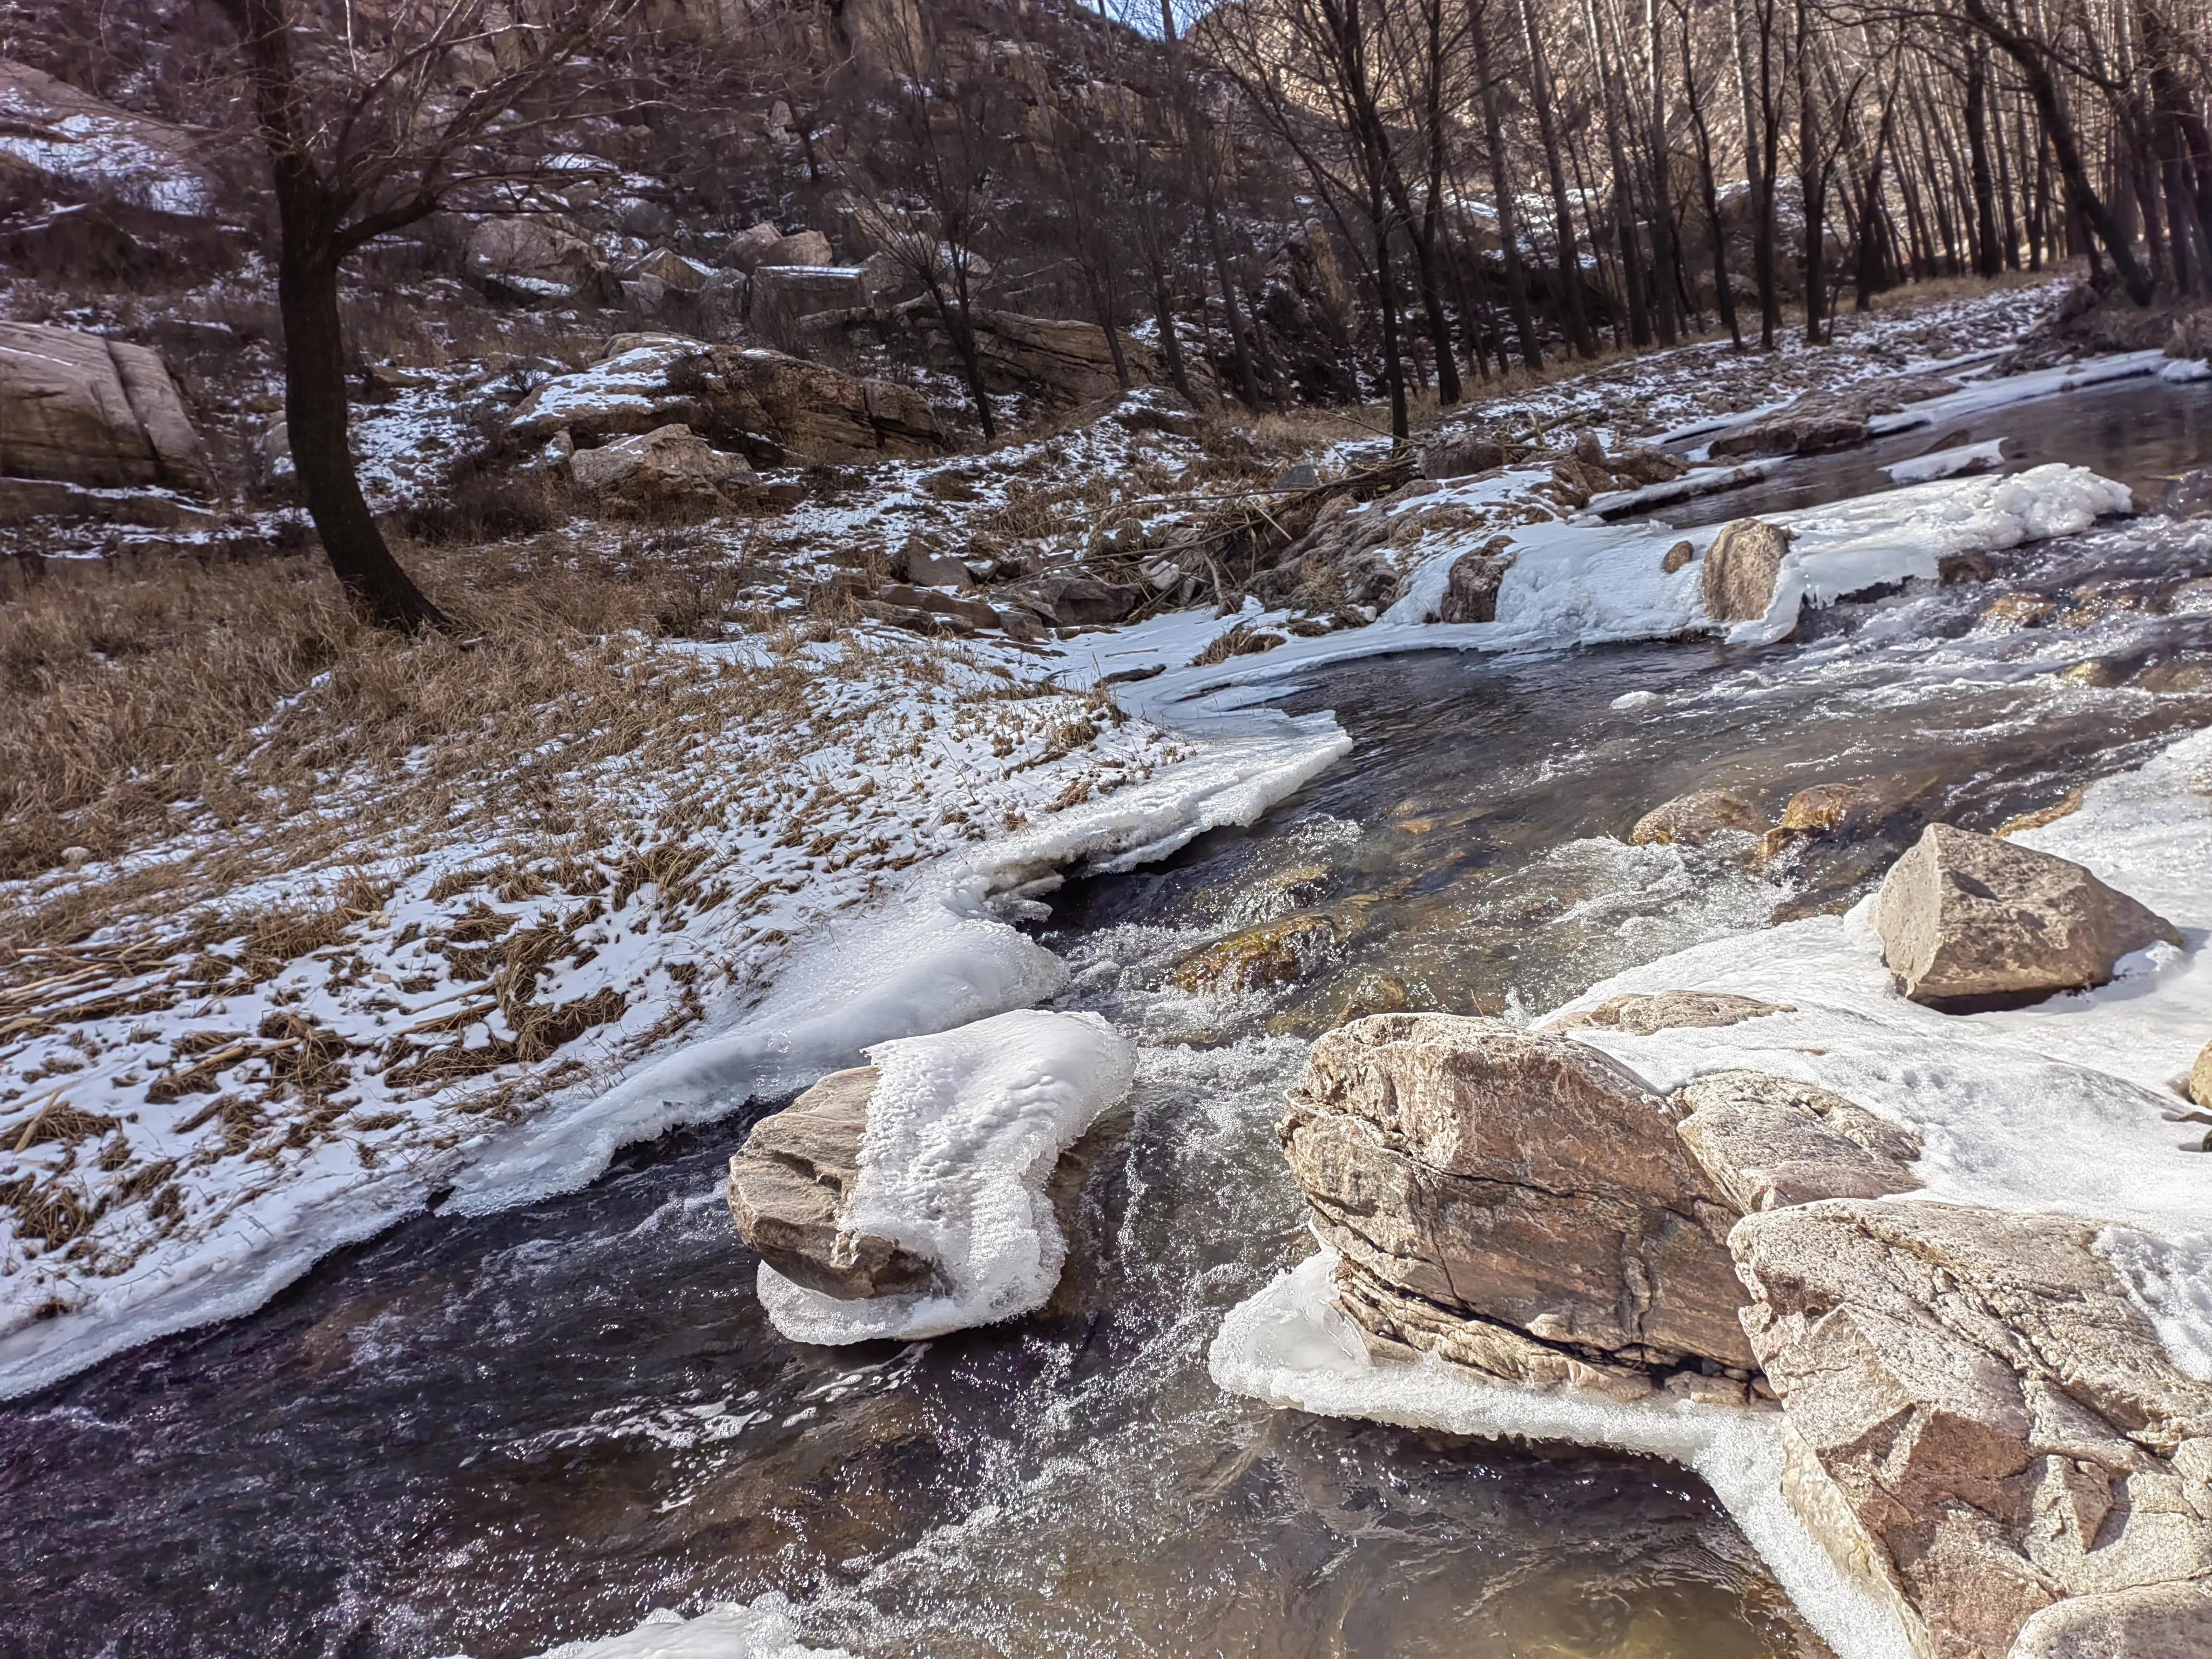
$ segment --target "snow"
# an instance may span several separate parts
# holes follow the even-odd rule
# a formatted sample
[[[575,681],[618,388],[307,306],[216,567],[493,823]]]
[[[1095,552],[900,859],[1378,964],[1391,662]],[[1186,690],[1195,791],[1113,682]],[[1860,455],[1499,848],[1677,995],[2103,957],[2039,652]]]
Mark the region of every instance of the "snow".
[[[1230,1313],[1209,1352],[1209,1370],[1218,1387],[1279,1407],[1487,1438],[1573,1443],[1665,1458],[1697,1472],[1719,1498],[1807,1620],[1841,1659],[1910,1659],[1913,1650],[1897,1618],[1834,1559],[1799,1520],[1782,1494],[1788,1432],[1779,1412],[1725,1407],[1672,1398],[1622,1404],[1589,1391],[1510,1386],[1426,1355],[1412,1359],[1370,1358],[1357,1331],[1330,1301],[1335,1255],[1323,1248]]]
[[[2002,465],[2003,438],[1979,443],[1945,448],[1887,465],[1882,469],[1895,484],[1903,485],[1954,477],[1962,473],[1994,471]]]
[[[842,1224],[853,1231],[890,1239],[934,1265],[943,1287],[922,1293],[848,1302],[799,1286],[764,1262],[758,1270],[758,1294],[775,1327],[792,1340],[837,1345],[878,1339],[919,1340],[1018,1316],[1045,1304],[1057,1283],[1066,1249],[1045,1187],[1061,1154],[1129,1091],[1134,1075],[1134,1049],[1097,1014],[1013,1012],[938,1034],[874,1045],[866,1054],[881,1075],[870,1102],[856,1180]]]
[[[2196,358],[2170,360],[2158,370],[2158,378],[2170,383],[2186,384],[2212,380],[2212,362]]]
[[[536,1659],[852,1659],[847,1650],[811,1648],[800,1641],[786,1598],[772,1592],[748,1603],[724,1603],[689,1620],[665,1607],[653,1610],[634,1630],[611,1638],[565,1643],[536,1656]]]

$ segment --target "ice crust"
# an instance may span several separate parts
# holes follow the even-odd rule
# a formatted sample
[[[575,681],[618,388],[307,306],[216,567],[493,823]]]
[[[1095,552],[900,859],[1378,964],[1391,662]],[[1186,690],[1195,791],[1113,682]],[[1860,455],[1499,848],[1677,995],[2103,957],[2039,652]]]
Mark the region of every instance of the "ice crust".
[[[1786,1455],[1782,1416],[1678,1400],[1624,1404],[1584,1390],[1541,1390],[1491,1382],[1429,1356],[1410,1360],[1370,1358],[1358,1333],[1329,1300],[1336,1256],[1323,1248],[1229,1313],[1209,1352],[1209,1371],[1218,1387],[1276,1407],[1487,1438],[1573,1443],[1665,1458],[1693,1470],[1711,1487],[1809,1623],[1841,1659],[1911,1659],[1912,1647],[1893,1613],[1843,1571],[1800,1522],[1782,1495]]]
[[[1938,450],[1888,465],[1882,469],[1895,484],[1905,485],[1954,477],[1962,473],[1994,471],[2003,463],[2003,437],[1984,442]]]
[[[750,1603],[725,1603],[689,1620],[668,1609],[654,1609],[632,1631],[605,1638],[565,1643],[536,1656],[536,1659],[853,1659],[848,1650],[813,1648],[799,1641],[787,1599],[771,1592]]]
[[[836,1345],[881,1339],[920,1340],[1018,1316],[1045,1304],[1057,1283],[1066,1249],[1045,1188],[1061,1154],[1129,1091],[1134,1075],[1134,1049],[1097,1014],[1024,1011],[1002,1014],[951,1030],[873,1045],[867,1055],[881,1074],[872,1098],[846,1223],[851,1229],[891,1239],[935,1265],[945,1288],[915,1295],[842,1301],[798,1285],[763,1262],[757,1271],[760,1299],[777,1328],[793,1340]]]

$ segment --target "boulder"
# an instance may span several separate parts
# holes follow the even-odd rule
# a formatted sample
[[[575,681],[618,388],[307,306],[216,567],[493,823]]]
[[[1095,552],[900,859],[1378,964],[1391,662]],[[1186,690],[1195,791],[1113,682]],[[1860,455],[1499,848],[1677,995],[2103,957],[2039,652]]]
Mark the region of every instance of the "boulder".
[[[987,389],[995,394],[1019,393],[1061,409],[1121,396],[1124,391],[1115,373],[1114,350],[1102,326],[1077,319],[1039,318],[1013,312],[978,307],[972,312],[976,350]],[[962,367],[948,331],[931,301],[921,299],[901,307],[897,314],[917,337],[921,349],[934,367],[957,373]],[[1167,387],[1173,383],[1164,357],[1151,347],[1125,334],[1119,337],[1121,362],[1133,387]],[[1201,396],[1211,386],[1201,364],[1186,362],[1187,376]]]
[[[1773,601],[1777,580],[1791,538],[1790,531],[1748,517],[1725,525],[1709,546],[1703,563],[1702,593],[1706,615],[1716,623],[1763,619]]]
[[[1779,411],[1721,434],[1707,446],[1712,459],[1793,453],[1815,454],[1850,447],[1867,441],[1873,416],[1896,412],[1909,404],[1957,391],[1956,384],[1940,376],[1891,374],[1866,386],[1805,393]]]
[[[830,240],[821,232],[809,229],[786,235],[771,222],[763,221],[733,237],[722,252],[721,264],[749,274],[763,266],[798,267],[830,266],[835,262]]]
[[[1308,912],[1281,918],[1237,933],[1185,955],[1170,970],[1168,980],[1177,988],[1194,994],[1234,994],[1299,982],[1336,958],[1339,939],[1338,929],[1328,915]]]
[[[1479,475],[1504,466],[1506,456],[1503,446],[1493,439],[1477,433],[1463,433],[1437,441],[1423,450],[1420,459],[1420,476],[1436,481]]]
[[[1673,574],[1685,568],[1694,560],[1696,554],[1694,545],[1686,539],[1676,541],[1662,558],[1662,574]]]
[[[865,270],[860,267],[763,265],[755,270],[750,279],[746,321],[755,331],[767,337],[787,337],[795,325],[806,318],[828,313],[866,312],[872,307],[873,296]]]
[[[2161,940],[2179,946],[2181,938],[2172,925],[2073,862],[1999,838],[1937,823],[1891,868],[1877,897],[1874,919],[1887,963],[1907,997],[1932,1006],[1972,1005],[1984,999],[2027,1000],[2108,981],[2118,958]]]
[[[1449,623],[1495,622],[1497,615],[1498,597],[1504,575],[1515,562],[1512,555],[1487,546],[1465,553],[1455,561],[1448,573],[1446,590],[1436,610],[1437,621]]]
[[[793,1282],[841,1299],[858,1299],[927,1290],[933,1277],[928,1262],[886,1239],[844,1230],[840,1223],[854,1184],[867,1108],[879,1074],[871,1066],[830,1073],[799,1096],[791,1107],[761,1119],[730,1163],[726,1196],[740,1235],[764,1260]]]
[[[1340,1288],[1352,1315],[1370,1333],[1526,1381],[1586,1382],[1632,1398],[1650,1389],[1650,1370],[1701,1357],[1741,1368],[1751,1357],[1735,1314],[1742,1300],[1724,1241],[1739,1212],[1674,1132],[1665,1103],[1596,1050],[1562,1037],[1524,1032],[1502,1021],[1431,1014],[1382,1014],[1336,1029],[1316,1042],[1279,1133],[1321,1235],[1341,1256]]]
[[[210,480],[200,442],[161,357],[146,348],[58,327],[0,321],[0,475],[98,489],[167,488],[198,493],[205,490]]]
[[[2128,1649],[2051,1645],[2133,1626],[2150,1636],[2166,1615],[2199,1620],[2198,1610],[2132,1593],[2212,1576],[2212,1388],[2184,1376],[2095,1244],[2100,1222],[1933,1203],[1845,1200],[1752,1213],[1729,1238],[1751,1299],[1743,1326],[1790,1423],[1877,1549],[1877,1563],[1919,1613],[1937,1659],[1988,1659]],[[2117,1596],[2130,1602],[2058,1612],[2070,1599]]]
[[[927,546],[910,544],[894,561],[896,569],[904,580],[921,586],[946,586],[963,590],[972,586],[971,575],[963,562],[953,555]]]
[[[1699,1077],[1672,1097],[1678,1133],[1741,1213],[1749,1214],[1831,1198],[1874,1198],[1913,1190],[1923,1185],[1911,1167],[1922,1152],[1918,1138],[1830,1091],[1753,1070],[1732,1070]],[[1674,1022],[1698,1024],[1730,1023],[1713,1019]],[[1759,1006],[1760,1013],[1783,1011]]]
[[[615,299],[619,285],[593,243],[572,224],[550,216],[523,215],[487,217],[469,229],[464,257],[468,272],[495,296],[524,304],[553,303],[580,297],[599,302]]]
[[[2012,1645],[2008,1659],[2197,1659],[2212,1651],[2212,1578],[2184,1583],[2154,1584],[2108,1594],[2073,1597],[2057,1602],[2029,1618]]]
[[[1728,790],[1696,791],[1662,803],[1640,817],[1632,830],[1628,840],[1635,845],[1674,843],[1700,846],[1723,832],[1759,833],[1765,827],[1764,815],[1752,804]]]
[[[2212,1042],[2209,1042],[2194,1060],[2188,1079],[2188,1093],[2195,1104],[2207,1110],[2212,1110]]]
[[[1556,1034],[1579,1029],[1613,1030],[1648,1036],[1662,1030],[1686,1028],[1720,1028],[1774,1013],[1796,1012],[1794,1005],[1773,1004],[1733,994],[1673,990],[1654,994],[1629,994],[1613,997],[1591,1008],[1547,1019],[1540,1029]]]
[[[599,362],[581,372],[552,378],[534,389],[509,416],[509,429],[520,441],[535,446],[566,428],[580,441],[593,441],[681,422],[719,445],[762,460],[799,459],[831,463],[938,453],[945,447],[945,437],[926,399],[913,389],[883,380],[859,379],[828,367],[765,349],[713,344],[667,332],[615,335]]]
[[[579,490],[586,494],[616,495],[637,505],[672,502],[687,499],[712,499],[757,483],[757,476],[742,457],[719,451],[682,423],[672,423],[647,433],[617,439],[599,447],[574,450],[569,459],[570,477]]]
[[[1145,589],[1134,586],[1109,583],[1079,575],[1054,574],[1026,582],[1011,596],[1054,626],[1071,628],[1112,626],[1127,617],[1146,599]]]
[[[624,275],[632,279],[650,276],[661,283],[664,291],[698,295],[714,273],[665,246],[653,249],[635,262]]]

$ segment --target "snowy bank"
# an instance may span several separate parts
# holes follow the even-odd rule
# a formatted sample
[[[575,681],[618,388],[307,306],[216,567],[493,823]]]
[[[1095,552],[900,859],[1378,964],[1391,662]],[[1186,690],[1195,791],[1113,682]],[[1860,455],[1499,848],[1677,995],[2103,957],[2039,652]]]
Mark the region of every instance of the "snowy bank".
[[[1099,1015],[1012,1012],[944,1032],[872,1045],[866,1057],[880,1073],[870,1103],[844,1227],[890,1241],[933,1264],[944,1287],[924,1293],[845,1301],[798,1285],[764,1261],[758,1269],[759,1297],[775,1327],[792,1340],[837,1345],[879,1339],[917,1340],[1030,1313],[1051,1297],[1066,1249],[1045,1187],[1060,1158],[1133,1085],[1134,1051]]]

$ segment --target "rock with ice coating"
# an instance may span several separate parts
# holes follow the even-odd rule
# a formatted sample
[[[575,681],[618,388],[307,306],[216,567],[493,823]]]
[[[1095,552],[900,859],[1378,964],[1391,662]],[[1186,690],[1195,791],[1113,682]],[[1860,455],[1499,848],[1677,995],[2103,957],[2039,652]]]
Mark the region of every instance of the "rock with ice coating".
[[[1735,831],[1757,834],[1765,828],[1765,817],[1751,803],[1727,790],[1696,791],[1669,800],[1645,813],[1632,828],[1629,839],[1632,845],[1662,843],[1700,845],[1723,831]]]
[[[2076,864],[2002,839],[1937,823],[1891,868],[1878,896],[1874,918],[1887,963],[1911,999],[1937,1006],[1985,998],[2031,998],[2108,982],[2120,957],[2162,940],[2179,947],[2182,939],[2172,925]]]
[[[2111,1263],[2098,1254],[2099,1223],[1947,1204],[1844,1200],[1753,1214],[1729,1237],[1753,1303],[1743,1322],[1787,1416],[1880,1550],[1881,1562],[1924,1620],[1936,1655],[1984,1659],[2091,1650],[2014,1642],[2054,1602],[2212,1575],[2212,1389],[2176,1367]],[[2212,1621],[2196,1618],[2189,1652],[2206,1652]]]
[[[922,1291],[933,1282],[930,1263],[892,1241],[844,1224],[846,1206],[856,1182],[869,1103],[880,1075],[872,1066],[834,1072],[802,1093],[791,1107],[760,1120],[730,1164],[726,1195],[738,1231],[746,1243],[783,1276],[820,1293],[842,1299]]]
[[[949,1031],[878,1044],[866,1052],[878,1076],[867,1098],[852,1182],[841,1191],[836,1228],[928,1264],[930,1285],[854,1300],[811,1288],[764,1261],[758,1273],[759,1295],[773,1322],[792,1340],[834,1344],[882,1339],[915,1340],[1019,1316],[1044,1304],[1057,1282],[1066,1249],[1046,1187],[1061,1156],[1127,1091],[1133,1078],[1133,1050],[1098,1015],[1024,1011],[998,1015]]]
[[[1741,519],[1724,526],[1709,546],[1703,566],[1702,594],[1706,615],[1714,621],[1748,621],[1764,618],[1773,600],[1778,578],[1791,538],[1791,532],[1754,519]]]

